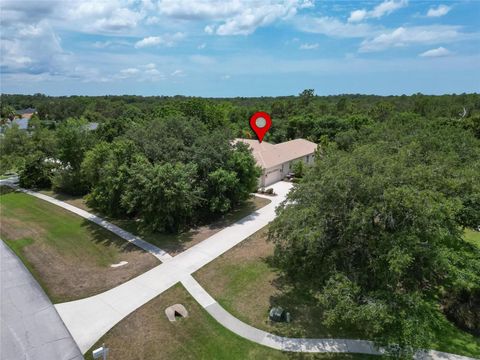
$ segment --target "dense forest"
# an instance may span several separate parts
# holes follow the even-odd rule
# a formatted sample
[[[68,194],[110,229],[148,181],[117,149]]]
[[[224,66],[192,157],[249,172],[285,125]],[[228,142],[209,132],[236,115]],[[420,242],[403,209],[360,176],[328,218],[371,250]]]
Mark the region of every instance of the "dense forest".
[[[37,109],[26,131],[5,125],[0,144],[0,173],[19,172],[22,187],[50,187],[67,194],[85,195],[91,205],[112,216],[138,218],[146,228],[156,231],[178,231],[228,212],[255,190],[259,171],[248,148],[230,143],[234,137],[254,138],[247,121],[255,111],[266,111],[272,115],[272,128],[264,140],[275,143],[303,137],[320,144],[316,162],[295,187],[270,228],[269,237],[276,247],[274,262],[293,285],[307,289],[324,309],[323,323],[340,327],[356,327],[367,336],[403,356],[429,343],[439,318],[445,316],[458,327],[480,337],[480,247],[462,239],[465,229],[477,230],[480,224],[480,94],[429,96],[423,94],[384,97],[363,95],[316,96],[313,90],[305,90],[296,97],[212,99],[183,97],[100,96],[51,97],[43,95],[1,95],[1,120],[6,125],[19,109],[31,107]],[[87,123],[99,123],[97,130],[90,130]]]

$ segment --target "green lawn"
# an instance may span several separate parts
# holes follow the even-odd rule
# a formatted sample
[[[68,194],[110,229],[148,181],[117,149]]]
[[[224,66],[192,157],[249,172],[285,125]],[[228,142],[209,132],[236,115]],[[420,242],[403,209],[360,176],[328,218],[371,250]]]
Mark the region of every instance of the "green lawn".
[[[335,360],[346,359],[355,360],[380,359],[380,357],[351,354],[303,354],[287,353],[265,347],[249,341],[238,336],[226,329],[213,319],[187,292],[181,285],[177,284],[125,318],[100,339],[85,355],[86,360],[92,359],[91,354],[93,350],[105,343],[110,350],[109,358],[117,360],[183,359],[229,360],[262,359],[330,359]],[[189,313],[189,317],[180,319],[173,323],[169,322],[164,313],[165,308],[176,303],[180,303],[184,305]]]
[[[465,229],[464,232],[464,239],[468,242],[474,245],[480,249],[480,232],[469,229]]]
[[[130,232],[155,245],[173,255],[179,254],[190,247],[202,241],[235,222],[247,216],[253,212],[265,206],[272,201],[271,200],[253,196],[227,214],[222,219],[215,221],[210,224],[202,225],[185,232],[178,234],[172,234],[156,232],[152,233],[141,229],[138,222],[133,219],[123,219],[111,218],[88,206],[83,198],[56,193],[50,190],[43,190],[42,193],[56,198],[95,214],[104,218],[125,230]]]
[[[228,311],[243,321],[256,327],[279,335],[291,337],[322,338],[336,337],[347,338],[364,338],[361,333],[356,333],[348,329],[337,329],[327,328],[321,325],[322,311],[308,294],[294,291],[270,265],[269,257],[273,254],[273,245],[266,242],[266,227],[234,248],[196,272],[194,276],[205,289]],[[430,345],[432,349],[464,355],[480,357],[480,340],[467,333],[460,330],[444,318],[441,328],[436,336],[437,341]],[[279,323],[273,323],[268,320],[268,312],[271,306],[282,306],[292,314],[292,320],[291,324]]]
[[[2,186],[0,198],[1,219],[0,236],[22,260],[43,287],[53,302],[61,302],[86,297],[109,289],[142,273],[159,264],[156,258],[104,229],[59,207],[26,194],[12,191],[8,188]],[[115,268],[109,266],[127,260],[127,265]]]

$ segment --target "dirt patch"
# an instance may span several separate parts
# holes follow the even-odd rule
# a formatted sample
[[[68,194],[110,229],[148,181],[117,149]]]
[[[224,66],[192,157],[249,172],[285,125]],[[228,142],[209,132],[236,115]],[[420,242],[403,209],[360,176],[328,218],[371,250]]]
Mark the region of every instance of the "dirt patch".
[[[24,256],[33,267],[38,275],[52,300],[56,302],[62,302],[74,300],[94,295],[115,287],[145,272],[159,264],[154,257],[130,244],[119,256],[122,261],[128,261],[127,265],[116,268],[107,267],[98,265],[91,259],[63,254],[39,240],[22,248]]]
[[[44,236],[45,232],[43,228],[37,224],[31,224],[31,226],[25,226],[20,220],[13,218],[3,218],[1,222],[1,231],[2,235],[7,239],[15,240],[19,240],[25,238],[35,238],[40,236]]]

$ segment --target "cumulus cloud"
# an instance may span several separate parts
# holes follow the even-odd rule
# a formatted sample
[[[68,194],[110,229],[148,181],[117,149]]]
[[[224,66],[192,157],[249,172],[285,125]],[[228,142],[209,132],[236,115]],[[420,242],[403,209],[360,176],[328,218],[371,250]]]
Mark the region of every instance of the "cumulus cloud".
[[[437,47],[439,48],[432,49],[419,54],[420,57],[442,57],[450,55],[451,53],[449,50],[443,47]]]
[[[349,22],[359,22],[369,18],[380,18],[408,5],[408,0],[385,0],[385,1],[373,8],[372,10],[368,11],[364,9],[359,10],[355,10],[350,13],[350,17],[348,19]]]
[[[367,39],[362,42],[359,51],[362,52],[369,52],[385,50],[385,49],[393,47],[400,47],[415,44],[430,44],[453,41],[459,39],[464,35],[459,32],[458,26],[437,25],[439,26],[420,26],[407,28],[405,27],[400,27],[394,30],[389,31],[376,36],[371,39]]]
[[[320,46],[319,45],[318,43],[305,43],[300,45],[299,49],[304,50],[311,50],[316,49]]]
[[[21,26],[15,27],[7,27],[0,40],[0,60],[2,73],[17,73],[22,72],[32,74],[38,74],[47,73],[56,75],[65,73],[67,66],[67,59],[71,56],[64,51],[61,45],[61,41],[47,22],[42,22],[23,28]]]
[[[204,28],[205,32],[209,34],[215,34],[224,36],[231,35],[248,35],[254,32],[259,27],[268,25],[278,20],[284,20],[296,14],[298,9],[308,8],[313,6],[312,0],[290,0],[286,1],[274,0],[257,1],[245,0],[239,0],[227,2],[222,0],[215,0],[211,1],[201,0],[160,0],[159,7],[161,13],[167,16],[184,19],[195,20],[206,20],[213,21]]]
[[[302,31],[321,34],[333,37],[342,38],[360,38],[370,36],[376,31],[371,25],[362,23],[362,24],[345,23],[334,17],[326,17],[305,17],[297,20],[296,23],[298,28]]]
[[[451,9],[451,7],[446,5],[439,5],[438,7],[429,9],[426,15],[428,17],[440,17],[446,15]]]
[[[185,33],[178,32],[173,34],[165,34],[161,36],[152,36],[146,37],[139,41],[134,44],[135,48],[142,48],[156,46],[165,46],[170,47],[175,45],[179,41],[185,37]]]

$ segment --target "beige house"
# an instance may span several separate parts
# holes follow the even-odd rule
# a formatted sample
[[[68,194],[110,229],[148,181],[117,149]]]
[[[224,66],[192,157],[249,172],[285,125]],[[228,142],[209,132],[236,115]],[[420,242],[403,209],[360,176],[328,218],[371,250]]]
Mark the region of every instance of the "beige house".
[[[292,170],[293,163],[300,160],[307,164],[313,164],[315,152],[317,148],[317,144],[304,139],[297,139],[277,144],[272,144],[265,142],[259,142],[258,140],[242,139],[236,139],[235,142],[241,141],[247,144],[251,149],[258,166],[262,167],[262,174],[259,180],[259,186],[263,187],[268,186],[276,182],[284,179]]]

